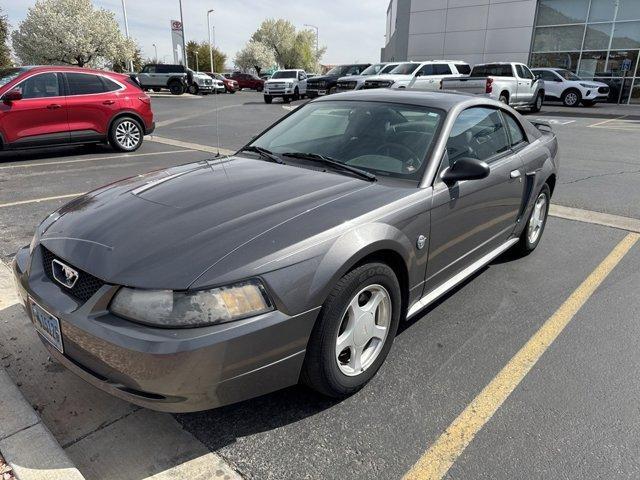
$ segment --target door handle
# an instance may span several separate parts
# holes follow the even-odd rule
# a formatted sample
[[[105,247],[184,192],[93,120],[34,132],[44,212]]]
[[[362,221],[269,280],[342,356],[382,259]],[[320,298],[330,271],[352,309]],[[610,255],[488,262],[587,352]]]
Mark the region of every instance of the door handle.
[[[62,108],[62,105],[58,104],[51,104],[47,106],[47,109],[53,110]]]
[[[513,179],[521,177],[521,171],[517,169],[510,172],[510,178]]]
[[[115,101],[113,100],[107,100],[102,102],[103,105],[111,105],[115,104]]]

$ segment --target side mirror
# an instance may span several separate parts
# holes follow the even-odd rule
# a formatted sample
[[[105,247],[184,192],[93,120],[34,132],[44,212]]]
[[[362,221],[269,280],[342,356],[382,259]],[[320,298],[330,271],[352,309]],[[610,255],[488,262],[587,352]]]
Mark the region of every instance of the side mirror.
[[[419,77],[423,76],[423,73],[420,71],[418,71],[415,75],[416,78]]]
[[[21,92],[18,90],[12,90],[8,92],[1,98],[3,102],[8,104],[13,102],[16,101],[22,100],[23,96]]]
[[[444,170],[441,177],[444,182],[448,184],[464,180],[472,180],[486,178],[490,173],[490,168],[486,162],[477,159],[466,157],[462,157],[455,162],[454,165]]]

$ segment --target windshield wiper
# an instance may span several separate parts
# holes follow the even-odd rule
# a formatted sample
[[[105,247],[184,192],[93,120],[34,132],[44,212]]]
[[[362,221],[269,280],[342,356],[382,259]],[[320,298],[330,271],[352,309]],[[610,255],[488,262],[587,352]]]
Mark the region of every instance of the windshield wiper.
[[[249,145],[244,147],[239,150],[239,152],[251,152],[259,154],[263,158],[269,161],[280,164],[286,164],[279,157],[269,150],[258,146]]]
[[[370,181],[376,181],[377,177],[373,174],[364,170],[348,165],[330,157],[315,153],[295,152],[287,152],[280,155],[292,158],[298,158],[308,160],[316,161],[341,170],[350,172]]]

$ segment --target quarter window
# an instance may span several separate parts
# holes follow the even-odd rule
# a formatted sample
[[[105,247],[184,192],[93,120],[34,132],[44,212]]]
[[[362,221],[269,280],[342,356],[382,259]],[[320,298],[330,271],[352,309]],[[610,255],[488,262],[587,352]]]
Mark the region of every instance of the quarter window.
[[[510,146],[506,130],[498,110],[478,107],[465,110],[459,115],[454,124],[447,143],[447,150],[449,163],[451,167],[459,158],[468,157],[490,162],[492,158],[509,150]]]
[[[119,90],[121,87],[120,85],[113,81],[104,77],[101,77],[103,83],[105,87],[106,91],[110,92]]]
[[[79,95],[96,94],[105,92],[105,88],[99,76],[90,74],[78,73],[67,73],[66,75],[69,88],[69,95]]]
[[[521,127],[517,120],[507,113],[503,111],[503,116],[509,132],[511,140],[511,146],[516,146],[526,142],[525,136]]]
[[[16,89],[22,91],[23,99],[55,97],[60,96],[60,89],[59,78],[56,73],[43,73],[29,78],[17,86]]]
[[[435,64],[433,65],[434,69],[434,74],[437,75],[448,75],[452,73],[451,69],[448,64]]]

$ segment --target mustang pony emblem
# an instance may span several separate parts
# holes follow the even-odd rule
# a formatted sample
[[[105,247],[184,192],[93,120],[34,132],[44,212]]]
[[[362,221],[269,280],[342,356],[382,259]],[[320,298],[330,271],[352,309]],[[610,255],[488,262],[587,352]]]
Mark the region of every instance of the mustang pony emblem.
[[[73,288],[77,281],[79,277],[79,273],[72,268],[56,259],[52,260],[52,268],[54,279],[59,283],[69,289]]]

